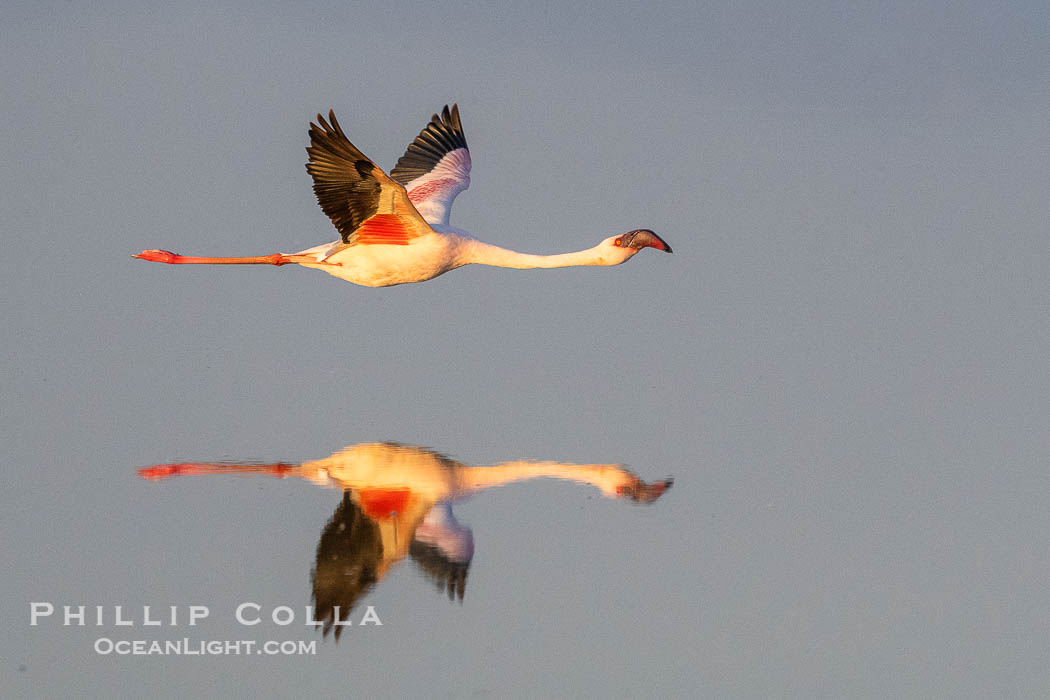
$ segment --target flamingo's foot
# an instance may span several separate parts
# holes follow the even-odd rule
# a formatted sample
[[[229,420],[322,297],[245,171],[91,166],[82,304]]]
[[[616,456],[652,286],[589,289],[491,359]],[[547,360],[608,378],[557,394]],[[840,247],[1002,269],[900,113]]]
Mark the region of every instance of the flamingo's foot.
[[[172,264],[176,263],[182,256],[165,250],[150,249],[142,251],[142,253],[131,256],[134,258],[157,262]]]
[[[137,471],[141,477],[150,480],[159,480],[173,477],[179,475],[182,471],[182,464],[163,464],[145,468],[141,468]]]

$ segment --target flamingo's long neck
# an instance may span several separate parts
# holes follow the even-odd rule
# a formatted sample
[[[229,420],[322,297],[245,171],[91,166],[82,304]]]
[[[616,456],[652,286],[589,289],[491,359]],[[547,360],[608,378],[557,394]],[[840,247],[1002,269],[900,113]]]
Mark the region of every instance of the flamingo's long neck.
[[[539,255],[522,253],[474,240],[467,239],[461,245],[459,253],[461,264],[478,264],[517,269],[550,268],[589,265],[606,265],[612,263],[602,258],[600,246],[575,252],[551,255]]]
[[[624,469],[618,465],[604,464],[581,465],[551,462],[515,461],[484,467],[463,467],[458,476],[461,487],[467,492],[479,491],[488,488],[536,478],[557,478],[595,486],[604,491],[615,491],[615,486],[624,480]]]

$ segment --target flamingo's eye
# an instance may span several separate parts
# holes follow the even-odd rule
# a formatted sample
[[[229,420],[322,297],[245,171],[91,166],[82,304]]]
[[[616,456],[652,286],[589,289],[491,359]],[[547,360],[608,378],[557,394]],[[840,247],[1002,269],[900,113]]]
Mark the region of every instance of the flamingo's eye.
[[[622,238],[616,238],[614,242],[614,245],[617,246],[621,246],[622,244]]]

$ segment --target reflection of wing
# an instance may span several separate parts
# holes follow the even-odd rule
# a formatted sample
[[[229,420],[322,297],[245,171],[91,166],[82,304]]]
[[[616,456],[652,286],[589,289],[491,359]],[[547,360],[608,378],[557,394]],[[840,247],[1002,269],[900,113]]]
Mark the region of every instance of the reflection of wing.
[[[416,528],[409,550],[409,555],[437,585],[439,590],[447,592],[450,599],[463,599],[467,574],[474,554],[474,543],[472,529],[457,522],[452,510],[450,501],[440,501],[433,506]]]
[[[344,491],[343,499],[325,528],[318,543],[315,566],[312,578],[315,619],[323,622],[323,637],[334,627],[334,636],[337,641],[343,628],[337,623],[346,621],[352,608],[360,597],[369,591],[377,581],[383,550],[379,527],[362,513],[358,505],[351,499],[349,491]]]
[[[437,585],[439,591],[447,591],[450,600],[457,598],[462,601],[464,596],[466,579],[470,564],[469,559],[466,563],[453,561],[447,557],[443,551],[436,546],[413,540],[410,546],[409,552],[410,556]]]
[[[317,116],[318,125],[311,123],[308,170],[314,181],[314,190],[321,207],[339,231],[343,242],[348,245],[381,244],[408,245],[412,239],[430,232],[430,228],[412,205],[404,188],[388,176],[349,141],[341,129],[331,110],[328,123],[321,115]]]
[[[447,225],[452,204],[455,197],[469,186],[471,161],[459,115],[458,106],[454,104],[451,110],[446,105],[440,116],[435,113],[429,123],[409,146],[390,174],[393,179],[405,186],[410,199],[427,223]]]

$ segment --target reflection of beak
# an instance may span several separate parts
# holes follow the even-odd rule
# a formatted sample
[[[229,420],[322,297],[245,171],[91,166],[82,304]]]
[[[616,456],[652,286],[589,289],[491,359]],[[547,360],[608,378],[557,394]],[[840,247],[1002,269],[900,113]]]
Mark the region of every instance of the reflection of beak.
[[[620,497],[630,498],[633,502],[648,503],[654,501],[673,485],[673,479],[669,478],[663,481],[660,481],[649,484],[644,482],[639,479],[635,479],[617,487],[617,492]]]
[[[638,249],[646,247],[652,247],[665,252],[669,253],[673,252],[671,248],[667,243],[651,230],[645,229],[640,229],[629,232],[622,237],[622,246]]]

